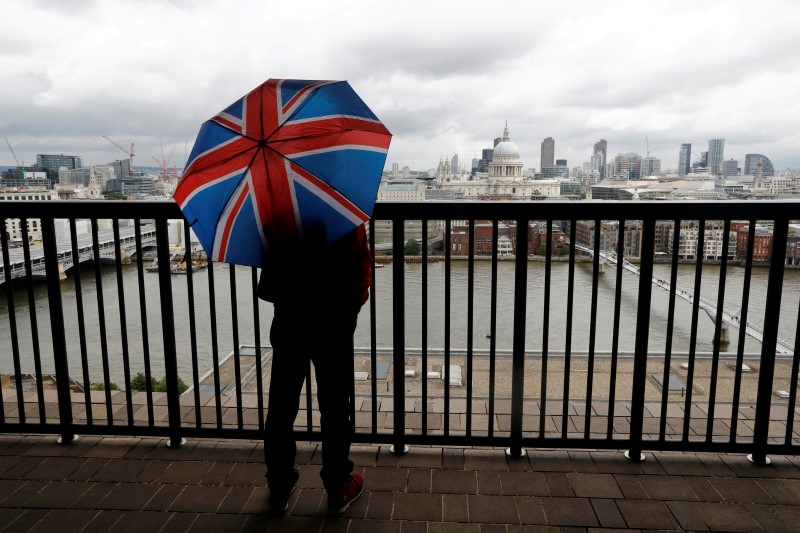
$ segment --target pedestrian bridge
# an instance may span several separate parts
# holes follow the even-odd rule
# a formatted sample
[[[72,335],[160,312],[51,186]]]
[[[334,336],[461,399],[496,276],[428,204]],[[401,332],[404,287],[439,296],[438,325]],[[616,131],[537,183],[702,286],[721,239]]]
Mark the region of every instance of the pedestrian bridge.
[[[701,297],[697,299],[698,307],[706,312],[712,320],[716,320],[718,309],[716,302]],[[738,312],[731,311],[723,308],[721,313],[723,325],[741,327],[741,318]],[[762,343],[764,330],[759,326],[750,322],[745,322],[744,327],[746,334]],[[793,355],[793,348],[789,340],[777,338],[776,354],[785,355]],[[674,292],[675,296],[691,304],[695,303],[694,292],[675,286]],[[653,275],[651,280],[654,285],[672,294],[672,284],[667,280]],[[614,265],[618,264],[617,255],[614,251],[600,251],[599,256],[604,261]],[[639,276],[640,268],[626,260],[622,258],[622,268]],[[594,255],[594,249],[575,243],[575,249]]]
[[[76,256],[78,263],[93,261],[113,263],[116,257],[115,250],[118,242],[121,255],[127,259],[136,255],[137,249],[136,227],[116,227],[118,229],[98,230],[94,237],[91,233],[76,235],[75,239],[58,239],[56,244],[60,277],[74,265]],[[8,248],[8,261],[0,261],[0,286],[7,281],[5,269],[7,263],[11,279],[24,278],[28,275],[24,248]],[[30,274],[33,279],[45,279],[47,275],[45,264],[45,252],[43,244],[31,244],[29,248],[30,260]],[[156,232],[154,224],[140,225],[140,248],[154,247],[156,242]],[[118,231],[118,238],[114,235]]]

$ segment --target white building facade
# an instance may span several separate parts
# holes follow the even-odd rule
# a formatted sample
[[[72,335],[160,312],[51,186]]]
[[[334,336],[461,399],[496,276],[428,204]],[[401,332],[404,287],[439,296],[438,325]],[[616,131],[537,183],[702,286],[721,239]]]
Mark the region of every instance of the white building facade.
[[[18,201],[27,201],[58,200],[58,195],[55,191],[42,188],[10,188],[6,189],[0,189],[0,202],[13,200]],[[23,240],[23,230],[20,219],[6,219],[5,224],[5,230],[11,243],[14,244],[21,244]],[[27,232],[29,241],[38,241],[42,239],[41,223],[40,219],[27,219]]]
[[[560,182],[556,180],[534,180],[524,175],[523,169],[524,165],[521,159],[516,144],[511,141],[507,123],[501,140],[494,148],[492,157],[486,177],[470,180],[466,174],[455,175],[450,169],[450,165],[443,161],[437,170],[436,177],[436,187],[442,189],[457,189],[463,192],[464,199],[519,200],[523,200],[538,197],[560,197]]]

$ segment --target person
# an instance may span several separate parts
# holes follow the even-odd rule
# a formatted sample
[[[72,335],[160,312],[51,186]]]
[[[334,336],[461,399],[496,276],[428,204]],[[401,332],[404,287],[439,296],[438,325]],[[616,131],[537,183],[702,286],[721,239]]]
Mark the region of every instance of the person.
[[[325,245],[325,231],[320,228],[305,228],[303,245],[267,253],[258,286],[258,297],[274,303],[274,315],[270,330],[270,337],[273,353],[265,432],[265,457],[272,514],[280,514],[288,510],[288,501],[300,476],[294,465],[296,450],[293,427],[298,412],[301,391],[310,362],[314,363],[322,437],[321,441],[322,467],[320,474],[328,496],[329,513],[342,514],[363,491],[363,478],[353,471],[354,463],[348,458],[355,424],[350,418],[353,389],[354,351],[353,337],[359,311],[368,298],[372,274],[372,260],[364,224],[331,245]]]

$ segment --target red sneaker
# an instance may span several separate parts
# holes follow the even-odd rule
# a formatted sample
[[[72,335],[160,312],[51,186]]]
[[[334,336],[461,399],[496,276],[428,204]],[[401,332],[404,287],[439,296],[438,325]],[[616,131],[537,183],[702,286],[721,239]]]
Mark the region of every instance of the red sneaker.
[[[351,474],[349,480],[339,489],[334,492],[328,494],[328,507],[330,514],[337,515],[343,514],[352,503],[362,494],[363,488],[363,479],[361,475],[357,474]]]

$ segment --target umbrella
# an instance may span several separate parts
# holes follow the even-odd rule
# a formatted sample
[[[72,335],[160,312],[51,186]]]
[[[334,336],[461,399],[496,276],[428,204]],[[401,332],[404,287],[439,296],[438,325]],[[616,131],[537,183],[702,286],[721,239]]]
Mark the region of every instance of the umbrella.
[[[332,243],[368,220],[371,216],[391,137],[389,132],[346,81],[326,81],[270,79],[203,124],[197,137],[183,175],[173,196],[211,260],[261,267],[265,252],[302,244],[304,233],[325,234],[326,243]]]

